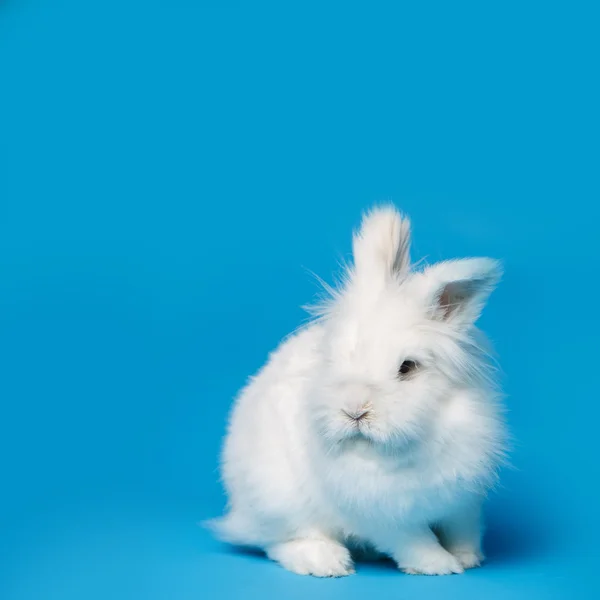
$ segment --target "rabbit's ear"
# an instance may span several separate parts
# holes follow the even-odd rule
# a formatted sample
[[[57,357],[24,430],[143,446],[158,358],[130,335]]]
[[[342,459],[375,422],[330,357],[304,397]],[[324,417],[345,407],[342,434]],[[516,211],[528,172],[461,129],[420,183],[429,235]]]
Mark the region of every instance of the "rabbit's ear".
[[[469,327],[478,319],[489,296],[499,281],[502,274],[501,266],[498,261],[487,258],[474,258],[439,263],[426,269],[422,274],[432,318],[450,323],[459,327]]]
[[[393,206],[382,206],[374,209],[364,215],[360,229],[353,235],[354,276],[359,280],[366,283],[382,283],[391,278],[407,276],[410,268],[410,224],[408,219],[403,217]]]

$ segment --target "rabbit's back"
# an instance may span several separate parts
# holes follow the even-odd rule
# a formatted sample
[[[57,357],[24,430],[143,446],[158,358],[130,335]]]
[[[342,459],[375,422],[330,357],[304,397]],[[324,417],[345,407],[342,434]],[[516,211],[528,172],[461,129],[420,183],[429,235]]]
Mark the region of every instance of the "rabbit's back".
[[[315,496],[307,451],[309,444],[307,439],[306,412],[302,410],[317,365],[322,326],[314,324],[285,340],[270,356],[266,364],[241,392],[233,407],[222,456],[222,477],[229,499],[229,514],[221,523],[221,536],[237,543],[263,544],[271,537],[277,538],[287,529],[294,528],[293,515],[301,522]]]

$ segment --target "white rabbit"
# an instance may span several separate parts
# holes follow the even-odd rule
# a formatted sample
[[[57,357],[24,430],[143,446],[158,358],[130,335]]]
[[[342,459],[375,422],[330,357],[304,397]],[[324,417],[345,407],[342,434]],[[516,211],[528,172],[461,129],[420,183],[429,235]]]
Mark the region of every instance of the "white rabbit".
[[[212,523],[218,536],[225,541],[264,549],[269,557],[295,573],[319,576],[344,576],[353,572],[352,550],[364,546],[391,557],[406,574],[451,574],[479,565],[483,558],[481,547],[481,503],[503,457],[506,436],[500,401],[474,323],[501,274],[499,262],[485,258],[446,261],[412,272],[409,259],[410,223],[389,205],[367,213],[353,240],[354,265],[348,268],[344,283],[320,309],[317,320],[285,340],[238,397],[232,412],[222,457],[222,476],[229,499],[228,515]]]

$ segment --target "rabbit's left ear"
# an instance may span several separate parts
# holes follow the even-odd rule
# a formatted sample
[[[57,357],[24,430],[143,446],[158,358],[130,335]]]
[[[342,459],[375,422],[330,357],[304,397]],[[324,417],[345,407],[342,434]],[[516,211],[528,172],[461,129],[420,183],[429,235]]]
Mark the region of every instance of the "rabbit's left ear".
[[[498,261],[487,258],[476,258],[443,262],[434,265],[423,271],[422,275],[427,297],[431,311],[432,318],[450,323],[459,327],[469,327],[478,319],[489,296],[496,286],[502,276],[502,268]]]
[[[407,218],[403,217],[393,206],[386,206],[373,209],[364,215],[360,229],[353,236],[354,276],[357,280],[370,286],[378,286],[390,279],[397,277],[402,278],[408,274],[410,267],[410,224]]]

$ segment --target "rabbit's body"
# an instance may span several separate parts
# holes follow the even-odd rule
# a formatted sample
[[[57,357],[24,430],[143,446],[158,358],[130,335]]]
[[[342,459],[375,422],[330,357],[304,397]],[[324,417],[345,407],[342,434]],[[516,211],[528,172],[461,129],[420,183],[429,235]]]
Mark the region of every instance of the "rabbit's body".
[[[216,525],[222,538],[234,543],[259,547],[294,572],[333,577],[353,572],[349,548],[365,546],[392,557],[407,572],[437,574],[459,572],[480,562],[480,503],[493,478],[503,447],[504,431],[496,395],[485,377],[485,362],[470,328],[498,275],[496,262],[483,259],[443,263],[421,273],[408,272],[408,226],[393,209],[381,209],[366,218],[360,234],[355,237],[355,266],[345,287],[324,311],[323,318],[284,341],[236,400],[224,449],[221,469],[229,498],[229,514]],[[444,549],[431,529],[436,527]]]

